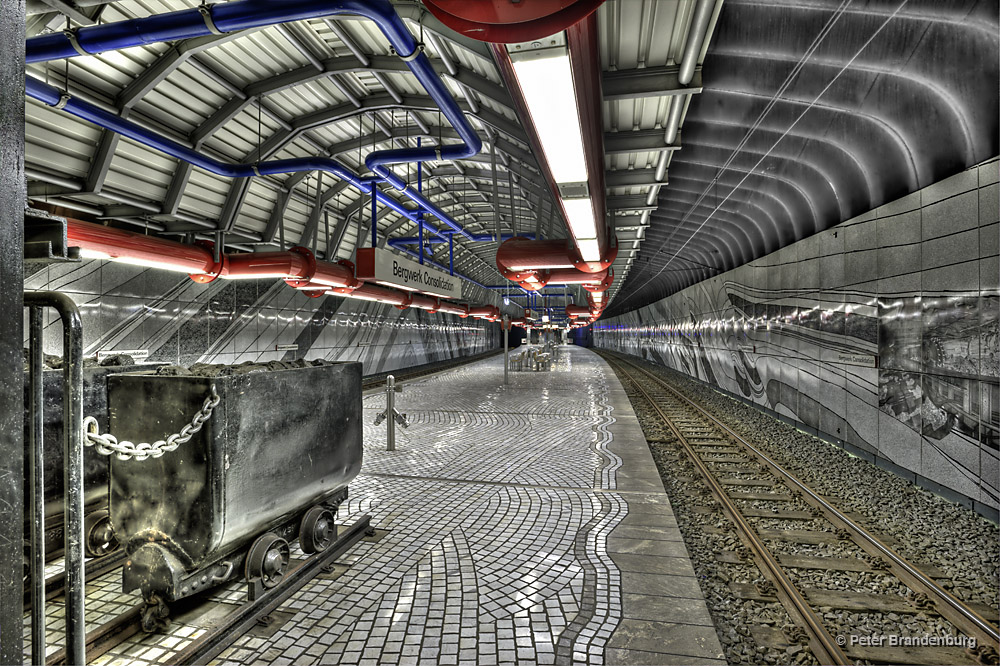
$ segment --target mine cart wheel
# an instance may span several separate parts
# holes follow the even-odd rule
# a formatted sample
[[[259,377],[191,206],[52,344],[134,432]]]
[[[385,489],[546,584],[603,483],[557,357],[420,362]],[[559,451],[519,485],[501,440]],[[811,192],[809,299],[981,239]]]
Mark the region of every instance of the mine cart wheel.
[[[248,581],[259,578],[264,588],[272,588],[278,585],[281,581],[289,563],[290,551],[288,541],[272,533],[266,533],[257,539],[251,547],[246,560],[246,577]]]
[[[99,509],[85,516],[84,524],[85,544],[86,555],[90,557],[100,557],[118,549],[119,543],[113,531],[108,511]]]
[[[334,520],[334,514],[327,508],[321,505],[313,507],[306,512],[301,520],[299,534],[300,547],[304,553],[309,554],[320,552],[326,549],[336,536],[337,529]]]

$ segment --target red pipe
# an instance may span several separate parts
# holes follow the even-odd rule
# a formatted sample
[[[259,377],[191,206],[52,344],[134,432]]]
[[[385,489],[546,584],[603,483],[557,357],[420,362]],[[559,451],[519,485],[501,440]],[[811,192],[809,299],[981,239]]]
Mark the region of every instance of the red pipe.
[[[440,301],[438,309],[439,312],[457,315],[463,318],[468,317],[469,308],[467,305],[455,304],[444,301]]]
[[[533,240],[523,237],[513,237],[502,243],[496,252],[496,264],[501,273],[509,279],[524,280],[515,274],[540,270],[561,268],[572,269],[580,262],[579,256],[566,240]]]
[[[468,313],[469,316],[482,318],[499,317],[499,308],[491,305],[485,305],[487,306],[470,307]]]
[[[304,284],[309,282],[312,276],[315,259],[294,251],[276,251],[272,252],[248,253],[238,253],[228,254],[228,269],[227,278],[281,278],[287,281]]]
[[[433,312],[436,312],[439,308],[439,302],[437,298],[427,296],[420,294],[414,293],[410,295],[409,307],[415,307]]]
[[[583,283],[582,286],[584,290],[593,293],[604,293],[611,287],[614,279],[614,274],[613,270],[608,268],[604,278],[595,284],[591,283]],[[600,274],[591,274],[595,276]]]
[[[575,305],[569,305],[565,308],[567,316],[571,318],[577,318],[589,316],[591,310],[587,307]]]
[[[198,280],[207,282],[219,276],[224,270],[224,262],[215,263],[212,250],[202,245],[181,244],[154,236],[150,236],[67,218],[67,232],[68,244],[89,251],[106,255],[110,258],[128,259],[149,264],[174,268],[208,279]]]
[[[354,264],[344,260],[334,263],[317,260],[309,248],[295,247],[287,251],[222,254],[220,263],[215,262],[211,243],[202,241],[191,245],[67,218],[67,233],[69,245],[117,259],[131,260],[146,265],[173,268],[190,273],[192,279],[200,283],[210,282],[218,277],[258,279],[271,277],[284,279],[288,284],[313,297],[329,294],[352,295],[401,307],[415,306],[433,312],[445,312],[465,318],[471,315],[496,321],[501,314],[496,306],[471,307],[442,301],[435,297],[400,291],[362,282],[354,276]]]
[[[540,39],[561,31],[596,10],[605,0],[532,0],[528,2],[512,2],[508,0],[477,1],[461,0],[423,0],[432,14],[451,29],[471,38],[486,42],[516,43]]]
[[[355,289],[341,288],[335,288],[331,290],[333,293],[344,294],[349,294],[370,300],[375,300],[400,307],[405,307],[409,299],[409,295],[399,291],[367,283],[363,283]]]

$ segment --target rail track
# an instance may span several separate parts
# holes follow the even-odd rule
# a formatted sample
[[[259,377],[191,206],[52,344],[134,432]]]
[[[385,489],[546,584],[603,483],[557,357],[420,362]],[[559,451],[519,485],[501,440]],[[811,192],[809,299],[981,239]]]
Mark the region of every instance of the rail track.
[[[753,562],[767,583],[742,592],[749,598],[780,602],[796,628],[788,632],[770,632],[773,639],[807,643],[819,664],[890,663],[945,663],[996,664],[999,633],[989,608],[963,602],[945,589],[936,579],[944,574],[931,567],[916,565],[781,466],[778,461],[762,451],[662,379],[624,356],[600,351],[625,385],[648,406],[676,446],[690,461],[722,514],[727,518],[743,547],[734,554],[736,562]],[[851,641],[852,628],[829,618],[820,608],[863,613],[886,613],[898,618],[920,614],[936,614],[951,624],[960,646],[920,646],[913,649]],[[909,591],[907,595],[875,594],[866,589],[832,591],[804,585],[798,570],[817,569],[833,572],[865,572],[894,577]],[[853,557],[834,557],[824,554],[795,555],[789,544],[833,545],[839,550],[852,549]],[[803,529],[769,529],[768,520],[801,525]],[[907,635],[900,624],[899,635]]]
[[[281,585],[272,589],[257,588],[249,593],[246,601],[240,605],[205,602],[193,597],[180,601],[174,611],[188,611],[204,603],[228,607],[228,611],[210,622],[204,632],[171,659],[172,664],[203,664],[213,659],[250,628],[269,617],[274,610],[306,584],[324,572],[327,567],[361,539],[373,532],[368,515],[363,515],[345,528],[330,547],[300,562],[286,573]],[[87,663],[91,663],[141,632],[142,618],[145,607],[141,604],[87,633],[86,639]],[[46,657],[46,666],[59,666],[66,664],[67,654],[64,647]]]
[[[399,372],[392,372],[382,373],[366,376],[363,380],[362,387],[364,391],[384,385],[389,374],[393,374],[397,384],[404,381],[409,381],[423,376],[440,372],[451,369],[473,362],[485,359],[503,353],[503,349],[493,350],[472,356],[459,358],[453,360],[417,366],[413,369],[403,369]]]

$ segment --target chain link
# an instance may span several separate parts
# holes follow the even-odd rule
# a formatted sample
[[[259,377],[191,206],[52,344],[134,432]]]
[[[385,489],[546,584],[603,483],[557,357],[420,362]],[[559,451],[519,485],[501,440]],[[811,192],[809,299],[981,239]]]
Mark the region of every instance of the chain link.
[[[216,391],[216,387],[212,384],[209,396],[205,398],[202,408],[194,415],[189,424],[185,425],[178,433],[171,434],[163,440],[158,440],[152,443],[133,443],[126,440],[119,441],[115,436],[109,433],[100,434],[97,420],[90,415],[83,420],[84,445],[93,446],[97,452],[103,455],[116,455],[119,460],[133,460],[141,461],[150,458],[159,458],[165,453],[173,451],[181,445],[187,443],[194,435],[200,431],[204,423],[210,419],[214,409],[221,401]]]

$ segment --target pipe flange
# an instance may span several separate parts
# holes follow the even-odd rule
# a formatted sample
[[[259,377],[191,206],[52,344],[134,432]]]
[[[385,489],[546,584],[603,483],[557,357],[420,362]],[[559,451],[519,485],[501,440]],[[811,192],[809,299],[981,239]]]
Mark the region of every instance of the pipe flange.
[[[287,250],[305,257],[307,265],[306,275],[299,278],[285,279],[286,284],[295,288],[303,287],[310,284],[317,270],[317,261],[313,252],[308,248],[301,246],[295,246]]]
[[[346,268],[349,270],[352,276],[352,284],[347,286],[350,291],[348,293],[362,286],[363,282],[356,277],[356,266],[354,262],[345,259],[341,259],[336,262],[336,264]]]
[[[228,273],[228,258],[225,253],[220,253],[221,259],[217,262],[213,261],[213,265],[208,273],[198,274],[191,274],[189,277],[198,284],[208,284]],[[202,247],[208,250],[214,258],[215,241],[199,239],[194,242],[195,246]]]

